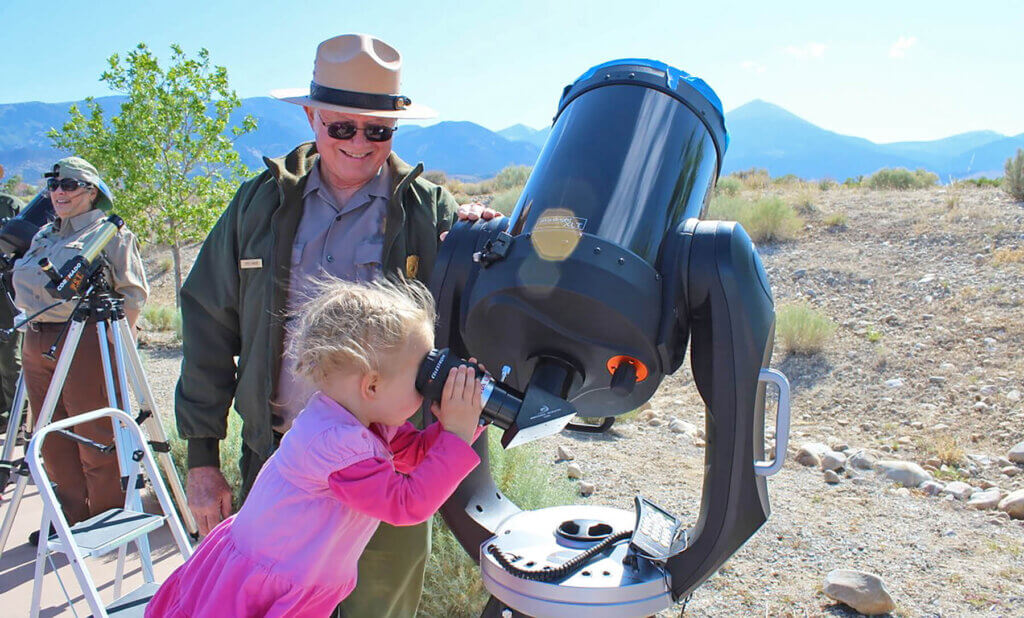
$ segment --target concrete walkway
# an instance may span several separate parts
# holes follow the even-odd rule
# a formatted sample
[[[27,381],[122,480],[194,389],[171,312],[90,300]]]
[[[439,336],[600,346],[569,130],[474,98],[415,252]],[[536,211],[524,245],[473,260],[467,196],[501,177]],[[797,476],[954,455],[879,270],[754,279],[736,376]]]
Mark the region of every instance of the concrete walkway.
[[[35,487],[30,484],[21,503],[12,531],[0,562],[0,616],[18,617],[30,615],[36,548],[27,542],[29,533],[39,528],[42,514],[42,502]],[[69,616],[90,616],[91,612],[67,560],[60,554],[52,558],[58,569],[56,575],[48,562],[45,572],[40,617]],[[156,580],[163,581],[182,561],[166,525],[149,534]],[[117,551],[85,561],[105,604],[109,604],[113,599],[113,581],[116,567]],[[130,545],[126,565],[126,573],[121,594],[126,594],[143,583],[140,563],[134,545]],[[7,514],[14,486],[12,482],[4,493],[0,511],[0,522]],[[58,574],[72,599],[69,603],[58,581]],[[159,513],[155,499],[146,509]],[[19,458],[24,452],[19,446],[16,451]]]

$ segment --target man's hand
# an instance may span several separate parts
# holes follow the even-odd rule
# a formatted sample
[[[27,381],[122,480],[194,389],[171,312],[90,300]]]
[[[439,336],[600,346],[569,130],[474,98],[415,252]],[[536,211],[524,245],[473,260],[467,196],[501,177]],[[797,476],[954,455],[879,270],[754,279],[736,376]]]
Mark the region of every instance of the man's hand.
[[[214,466],[205,466],[190,469],[187,476],[186,491],[189,507],[195,518],[201,536],[205,536],[221,521],[231,514],[232,502],[232,492],[220,469]]]
[[[481,219],[486,220],[503,217],[503,214],[480,203],[473,202],[460,205],[456,213],[458,220],[463,221],[463,220],[474,221]],[[448,232],[444,230],[439,237],[443,241],[446,237]]]

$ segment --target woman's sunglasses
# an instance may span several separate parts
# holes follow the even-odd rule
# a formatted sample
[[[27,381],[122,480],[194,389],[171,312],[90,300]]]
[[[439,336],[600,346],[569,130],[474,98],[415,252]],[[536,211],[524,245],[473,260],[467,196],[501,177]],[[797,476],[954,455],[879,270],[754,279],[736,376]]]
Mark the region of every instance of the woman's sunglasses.
[[[390,140],[394,132],[398,130],[397,127],[393,127],[382,125],[371,124],[361,128],[351,121],[341,121],[333,122],[328,124],[321,119],[321,123],[326,127],[329,136],[335,139],[342,140],[348,140],[354,137],[357,131],[363,131],[366,139],[371,142],[385,142]]]
[[[59,188],[67,192],[71,192],[77,190],[77,189],[91,186],[90,184],[76,179],[66,178],[61,179],[53,178],[48,178],[46,184],[49,191],[55,191]]]

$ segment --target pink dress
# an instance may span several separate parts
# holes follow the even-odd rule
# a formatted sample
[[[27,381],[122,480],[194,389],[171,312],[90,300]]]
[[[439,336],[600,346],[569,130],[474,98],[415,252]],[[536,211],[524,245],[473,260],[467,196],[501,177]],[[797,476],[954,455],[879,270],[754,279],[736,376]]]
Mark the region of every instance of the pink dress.
[[[356,585],[358,559],[381,520],[394,525],[411,525],[428,520],[480,460],[468,444],[436,423],[419,432],[409,422],[399,428],[374,425],[369,430],[340,405],[319,392],[313,395],[260,473],[241,511],[219,524],[200,544],[191,558],[170,576],[147,606],[146,617],[328,616]]]

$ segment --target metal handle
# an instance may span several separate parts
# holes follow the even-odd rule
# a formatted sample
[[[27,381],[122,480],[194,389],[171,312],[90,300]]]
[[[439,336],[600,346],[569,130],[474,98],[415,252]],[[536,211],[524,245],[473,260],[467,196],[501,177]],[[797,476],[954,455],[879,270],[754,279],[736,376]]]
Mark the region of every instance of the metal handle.
[[[787,453],[790,422],[790,389],[788,380],[785,375],[775,369],[761,369],[759,376],[759,382],[773,383],[779,389],[775,436],[776,443],[775,456],[771,461],[754,461],[755,473],[762,476],[771,476],[781,470]]]

